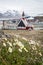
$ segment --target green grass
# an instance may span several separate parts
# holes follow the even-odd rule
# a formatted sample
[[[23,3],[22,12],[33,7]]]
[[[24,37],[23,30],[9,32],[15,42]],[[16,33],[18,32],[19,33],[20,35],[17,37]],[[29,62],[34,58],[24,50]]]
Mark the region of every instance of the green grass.
[[[43,65],[43,47],[40,42],[40,44],[39,43],[37,44],[37,42],[35,42],[36,44],[29,44],[29,41],[28,40],[26,41],[26,40],[22,39],[22,37],[17,38],[17,37],[14,38],[15,37],[11,38],[12,39],[4,38],[4,39],[2,39],[2,41],[0,42],[0,65]],[[28,50],[28,52],[24,48],[26,48]],[[18,45],[20,43],[20,44],[23,44],[21,46],[20,45]],[[9,51],[9,46],[11,48]],[[18,49],[21,49],[22,51],[20,51]],[[13,45],[15,43],[16,45]],[[24,44],[24,47],[23,47]],[[21,48],[22,47],[22,49]],[[11,50],[11,49],[13,49]],[[12,51],[10,52],[10,51]],[[16,40],[15,39],[16,39]],[[9,42],[8,41],[9,41]]]

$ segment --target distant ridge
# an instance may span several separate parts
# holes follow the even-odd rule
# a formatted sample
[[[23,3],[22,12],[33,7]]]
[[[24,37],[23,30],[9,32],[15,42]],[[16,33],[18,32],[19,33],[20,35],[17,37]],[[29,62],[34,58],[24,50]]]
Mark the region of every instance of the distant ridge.
[[[43,16],[43,13],[39,14],[36,16]]]
[[[19,18],[21,17],[21,15],[18,11],[12,10],[8,10],[4,12],[0,12],[0,18],[16,18],[14,17]]]

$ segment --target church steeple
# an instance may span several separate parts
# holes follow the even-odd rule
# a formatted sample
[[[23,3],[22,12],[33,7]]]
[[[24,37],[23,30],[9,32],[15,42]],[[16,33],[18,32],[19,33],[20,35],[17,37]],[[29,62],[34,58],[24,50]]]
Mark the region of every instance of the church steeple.
[[[25,16],[24,10],[22,13],[22,16]]]
[[[22,19],[25,19],[25,14],[23,10],[22,15]]]

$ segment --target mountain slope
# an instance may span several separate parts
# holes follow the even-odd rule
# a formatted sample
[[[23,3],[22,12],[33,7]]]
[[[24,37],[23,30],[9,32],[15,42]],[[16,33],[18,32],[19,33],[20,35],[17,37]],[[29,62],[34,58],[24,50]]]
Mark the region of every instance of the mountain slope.
[[[0,13],[0,18],[21,18],[21,14],[17,11],[13,10],[9,10],[7,11],[3,12],[5,13]]]

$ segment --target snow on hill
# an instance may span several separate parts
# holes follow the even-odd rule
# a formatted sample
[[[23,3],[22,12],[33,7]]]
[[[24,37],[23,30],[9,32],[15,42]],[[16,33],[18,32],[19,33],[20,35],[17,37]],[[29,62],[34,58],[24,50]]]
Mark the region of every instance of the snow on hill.
[[[9,10],[4,12],[2,12],[4,13],[0,12],[0,18],[20,18],[21,16],[21,14],[17,11],[13,10]]]
[[[2,15],[4,14],[0,13],[0,18],[4,16]]]

